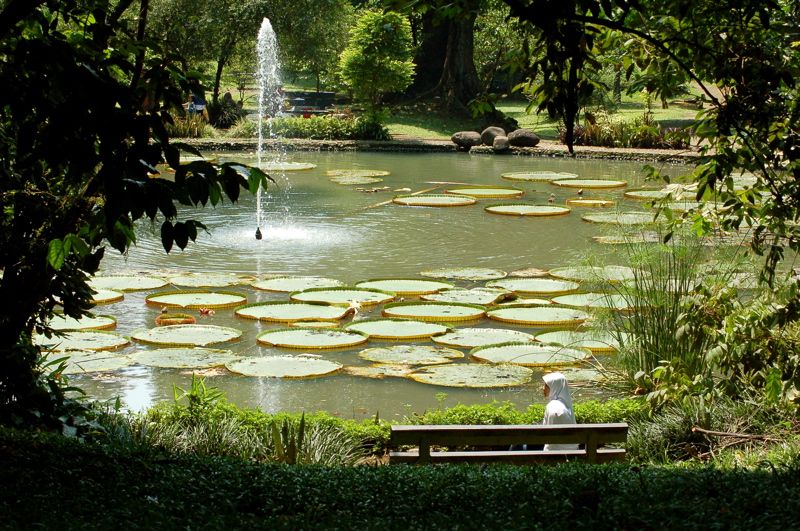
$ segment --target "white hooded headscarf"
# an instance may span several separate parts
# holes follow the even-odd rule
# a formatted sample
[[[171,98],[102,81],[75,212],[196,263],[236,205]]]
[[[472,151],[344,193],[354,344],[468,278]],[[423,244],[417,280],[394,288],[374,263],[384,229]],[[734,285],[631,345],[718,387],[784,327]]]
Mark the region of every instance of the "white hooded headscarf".
[[[572,413],[573,405],[571,395],[567,381],[564,375],[559,372],[554,372],[543,375],[543,379],[544,383],[547,384],[550,390],[548,397],[549,400],[557,400],[563,403],[566,408]]]
[[[556,424],[572,424],[576,423],[573,411],[573,405],[569,388],[566,378],[561,372],[554,372],[543,375],[543,381],[549,386],[548,402],[545,408],[543,423],[547,425]],[[578,444],[545,444],[544,451],[567,450],[574,450],[578,449]]]

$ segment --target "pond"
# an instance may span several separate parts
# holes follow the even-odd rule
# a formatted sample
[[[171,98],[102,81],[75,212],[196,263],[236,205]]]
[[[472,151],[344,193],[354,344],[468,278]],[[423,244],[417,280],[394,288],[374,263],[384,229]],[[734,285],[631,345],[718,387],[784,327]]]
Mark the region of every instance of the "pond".
[[[156,230],[147,223],[139,224],[136,245],[124,256],[109,251],[102,265],[102,274],[237,273],[262,279],[272,274],[325,276],[350,284],[373,278],[420,277],[420,271],[442,268],[482,267],[511,271],[532,267],[546,269],[580,263],[589,256],[607,263],[620,263],[614,246],[597,243],[591,237],[611,232],[607,225],[583,222],[580,216],[591,212],[645,209],[642,202],[623,198],[624,189],[583,191],[583,198],[603,197],[619,201],[612,209],[573,208],[570,214],[551,218],[495,215],[483,210],[486,205],[507,202],[499,199],[479,199],[475,205],[449,208],[419,207],[384,204],[405,187],[414,192],[439,186],[433,193],[456,187],[438,182],[512,186],[525,190],[522,200],[540,204],[564,204],[567,198],[576,197],[576,190],[542,182],[512,182],[499,177],[505,172],[548,171],[575,173],[583,179],[618,179],[628,182],[628,189],[642,185],[642,163],[462,154],[344,153],[296,152],[287,157],[293,162],[312,162],[316,169],[272,174],[277,182],[263,201],[266,220],[262,227],[263,239],[255,239],[255,197],[243,194],[239,203],[182,212],[202,220],[210,230],[185,250],[164,254]],[[352,419],[378,415],[390,419],[442,405],[510,400],[520,407],[541,400],[541,369],[535,369],[530,383],[507,388],[473,389],[430,385],[399,377],[376,379],[340,373],[313,379],[248,378],[221,370],[207,377],[207,383],[222,389],[231,402],[268,411],[328,411]],[[77,375],[71,380],[95,398],[120,397],[129,409],[138,410],[173,397],[173,386],[188,387],[192,371],[131,366],[116,372]],[[238,328],[244,332],[240,341],[222,346],[247,357],[305,352],[260,345],[256,341],[257,334],[283,325],[238,318],[231,307],[203,317],[191,309],[199,323]],[[145,297],[161,290],[127,292],[123,301],[96,307],[96,313],[113,315],[119,320],[115,332],[127,336],[139,329],[151,328],[161,308],[145,303]],[[360,186],[335,184],[324,173],[333,169],[377,169],[391,172],[382,182]],[[344,349],[314,351],[322,357],[349,366],[371,364],[357,356],[363,348],[396,344],[391,341],[370,340],[368,344]],[[287,294],[263,291],[246,285],[223,288],[246,294],[248,302],[288,300]],[[457,326],[504,328],[536,334],[545,329],[482,319]],[[220,159],[254,163],[253,154],[219,154]],[[356,319],[380,316],[381,305],[361,309]],[[594,386],[578,388],[577,395],[594,396],[601,392]],[[135,342],[115,355],[152,348]],[[672,165],[663,170],[676,176],[687,169]],[[458,286],[477,287],[484,282],[454,281]],[[356,189],[385,187],[389,189],[366,193]],[[414,340],[414,344],[433,344],[428,340]]]

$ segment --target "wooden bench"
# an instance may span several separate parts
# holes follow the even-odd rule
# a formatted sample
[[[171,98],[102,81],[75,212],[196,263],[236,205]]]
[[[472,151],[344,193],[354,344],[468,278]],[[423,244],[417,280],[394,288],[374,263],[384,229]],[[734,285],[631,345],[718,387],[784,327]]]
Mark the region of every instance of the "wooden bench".
[[[395,425],[391,427],[391,447],[396,449],[401,446],[416,446],[418,450],[400,451],[390,451],[389,463],[414,463],[419,464],[461,462],[479,463],[500,462],[519,464],[542,463],[554,463],[575,460],[597,463],[625,459],[625,448],[606,448],[601,446],[610,443],[624,443],[627,438],[628,425],[624,423],[604,424],[532,425]],[[582,449],[545,451],[541,450],[508,450],[511,445],[538,445],[559,443],[580,444],[584,445]],[[448,447],[479,447],[471,450],[447,450]],[[503,447],[486,451],[485,447]]]

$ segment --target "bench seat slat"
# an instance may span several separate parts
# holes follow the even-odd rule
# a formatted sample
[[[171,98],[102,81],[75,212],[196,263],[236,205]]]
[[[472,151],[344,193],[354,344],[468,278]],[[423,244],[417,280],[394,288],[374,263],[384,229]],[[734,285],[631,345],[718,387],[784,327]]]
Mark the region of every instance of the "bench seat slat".
[[[550,463],[565,462],[571,460],[586,460],[587,454],[582,450],[571,450],[567,451],[472,451],[431,452],[430,463],[449,463],[464,462],[481,463],[504,462],[515,464],[542,463]],[[623,460],[626,454],[625,449],[609,448],[600,448],[597,452],[597,462],[605,462]],[[415,451],[407,452],[390,452],[390,463],[416,463],[420,455]]]
[[[591,434],[595,435],[598,443],[602,444],[627,441],[627,423],[611,424],[542,425],[507,425],[503,426],[485,425],[438,425],[392,426],[391,443],[395,445],[414,445],[423,439],[434,445],[487,445],[565,443],[585,443]]]

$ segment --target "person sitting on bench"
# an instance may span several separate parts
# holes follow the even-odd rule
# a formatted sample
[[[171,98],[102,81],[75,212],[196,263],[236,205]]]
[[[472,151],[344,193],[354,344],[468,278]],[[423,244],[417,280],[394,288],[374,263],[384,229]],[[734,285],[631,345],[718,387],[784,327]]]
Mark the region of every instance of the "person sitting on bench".
[[[552,424],[576,424],[571,395],[567,381],[564,375],[559,372],[554,372],[543,375],[544,387],[544,396],[550,400],[545,408],[543,424],[547,425]],[[574,444],[548,444],[543,446],[545,451],[554,450],[574,450],[578,449],[578,445]]]

